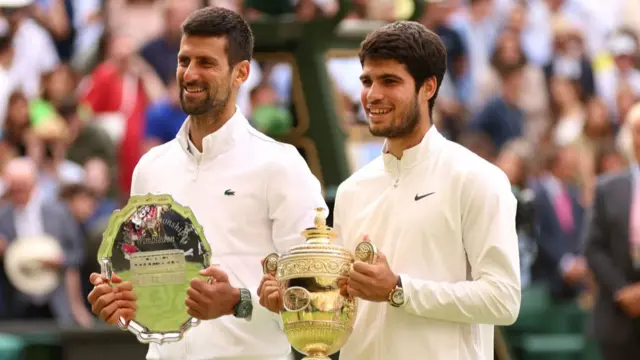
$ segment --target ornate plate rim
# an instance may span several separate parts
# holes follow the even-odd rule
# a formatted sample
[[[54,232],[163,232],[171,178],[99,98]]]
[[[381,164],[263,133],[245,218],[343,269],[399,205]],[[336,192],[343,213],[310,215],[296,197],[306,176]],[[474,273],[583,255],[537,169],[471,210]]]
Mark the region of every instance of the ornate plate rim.
[[[102,259],[110,259],[113,253],[113,247],[119,228],[124,221],[135,212],[138,207],[142,205],[171,205],[174,210],[191,221],[198,235],[203,242],[203,248],[210,255],[204,258],[205,268],[210,266],[211,258],[211,248],[209,243],[205,236],[202,225],[198,222],[192,210],[188,207],[182,205],[174,200],[172,196],[168,194],[156,194],[148,193],[145,195],[135,195],[130,197],[125,206],[120,209],[114,211],[110,217],[106,230],[103,233],[102,240],[97,255],[97,262],[102,265]],[[189,329],[198,325],[200,321],[190,316],[182,325],[178,331],[164,332],[149,332],[146,326],[133,320],[126,326],[121,328],[134,334],[140,343],[154,343],[161,344],[180,341]]]

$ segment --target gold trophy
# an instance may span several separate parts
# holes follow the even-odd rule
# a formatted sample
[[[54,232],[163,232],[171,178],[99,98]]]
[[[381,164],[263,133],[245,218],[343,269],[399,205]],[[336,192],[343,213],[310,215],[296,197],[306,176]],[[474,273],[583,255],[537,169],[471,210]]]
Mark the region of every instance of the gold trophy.
[[[341,276],[348,276],[355,259],[372,264],[376,255],[376,247],[368,242],[359,243],[354,254],[340,246],[331,243],[335,235],[334,230],[326,225],[323,209],[319,207],[315,219],[315,227],[306,229],[303,234],[307,240],[305,244],[295,246],[285,255],[273,253],[264,258],[263,273],[274,275],[283,290],[283,307],[281,316],[289,343],[299,352],[306,355],[305,360],[325,360],[341,349],[350,337],[355,320],[357,307],[356,299],[352,297],[345,297],[341,295],[338,281]]]

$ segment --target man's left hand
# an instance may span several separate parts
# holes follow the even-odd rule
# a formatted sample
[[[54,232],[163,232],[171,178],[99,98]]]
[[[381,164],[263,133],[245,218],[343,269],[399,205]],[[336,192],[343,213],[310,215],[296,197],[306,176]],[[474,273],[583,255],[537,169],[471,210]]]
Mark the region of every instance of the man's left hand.
[[[349,295],[373,302],[384,302],[388,301],[389,294],[394,290],[399,278],[390,268],[386,258],[381,252],[378,252],[373,264],[356,261],[353,265],[346,283],[347,287],[347,291]]]
[[[198,278],[192,280],[187,291],[188,297],[185,302],[188,314],[200,320],[210,320],[218,318],[225,315],[233,315],[235,305],[240,301],[240,294],[239,289],[233,288],[230,284],[227,274],[217,266],[213,265],[200,272],[200,275],[211,277],[210,281]]]

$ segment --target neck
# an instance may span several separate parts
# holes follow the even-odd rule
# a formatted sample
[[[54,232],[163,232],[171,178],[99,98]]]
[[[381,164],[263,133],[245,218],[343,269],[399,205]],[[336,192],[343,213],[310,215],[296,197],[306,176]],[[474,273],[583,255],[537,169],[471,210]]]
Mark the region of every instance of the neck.
[[[386,151],[394,156],[398,159],[401,159],[403,154],[404,150],[409,149],[419,144],[422,140],[431,126],[431,119],[427,119],[427,121],[421,121],[411,134],[403,137],[393,138],[387,138]]]
[[[236,111],[235,104],[229,104],[224,110],[223,112],[218,115],[211,114],[195,115],[190,115],[189,136],[195,147],[201,152],[203,151],[203,139],[207,136],[217,131],[229,121]]]

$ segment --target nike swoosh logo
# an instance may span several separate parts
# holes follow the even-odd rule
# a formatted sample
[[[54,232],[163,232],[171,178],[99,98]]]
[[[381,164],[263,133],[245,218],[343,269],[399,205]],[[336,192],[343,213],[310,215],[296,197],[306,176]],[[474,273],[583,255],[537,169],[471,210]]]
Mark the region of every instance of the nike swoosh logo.
[[[431,192],[423,195],[419,195],[417,193],[414,199],[416,201],[420,200],[435,193],[436,192]]]

